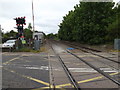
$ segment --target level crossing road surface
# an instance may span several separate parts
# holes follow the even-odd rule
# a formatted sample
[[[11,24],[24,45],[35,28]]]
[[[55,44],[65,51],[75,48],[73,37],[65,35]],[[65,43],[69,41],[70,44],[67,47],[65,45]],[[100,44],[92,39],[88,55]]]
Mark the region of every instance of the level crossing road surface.
[[[118,88],[118,85],[114,83],[110,80],[99,73],[81,61],[67,53],[66,50],[69,47],[64,45],[63,44],[54,42],[51,46],[52,46],[56,53],[57,54],[58,54],[63,61],[64,63],[71,73],[76,81],[77,81],[80,87],[81,88],[85,88],[100,89],[102,90],[103,88],[107,89],[114,88]],[[96,67],[101,69],[106,73],[110,75],[112,77],[117,77],[117,74],[119,77],[119,73],[118,71],[113,69],[111,66],[112,66],[116,65],[115,66],[114,68],[119,69],[119,68],[118,64],[111,63],[102,58],[100,58],[97,56],[92,55],[88,53],[85,53],[75,49],[76,50],[69,50],[72,52],[76,54],[80,57],[81,57],[87,61],[87,62],[91,63]],[[69,83],[65,84],[65,83],[60,85],[59,86],[60,82],[57,82],[57,84],[55,85],[62,87],[70,86],[70,84]],[[57,67],[54,63],[56,62],[57,64],[57,58],[55,61],[51,60],[53,68],[55,68],[55,67],[61,71],[61,69],[57,68]],[[57,80],[59,81],[59,78],[61,78],[61,76],[57,75],[58,74],[54,72],[54,74],[56,77],[60,77],[58,78],[54,79],[57,81]],[[107,53],[104,53],[105,56],[109,57],[110,55],[111,54],[107,55]],[[116,59],[118,58],[115,55]],[[106,62],[107,64],[104,63]],[[55,60],[55,57],[54,58]],[[63,80],[64,82],[64,79]]]
[[[37,88],[48,86],[49,86],[49,77],[48,62],[47,58],[46,53],[37,54],[31,53],[16,53],[8,52],[4,53],[3,51],[2,58],[3,67],[2,70],[2,88],[34,88],[32,89]]]
[[[42,87],[42,90],[52,88],[73,88],[73,86],[71,85],[69,80],[65,73],[63,68],[59,61],[54,52],[49,45],[48,43],[46,46],[47,51],[38,53],[22,52],[3,52],[2,55],[2,88],[21,88],[36,90],[40,90]],[[90,67],[69,54],[66,51],[67,48],[72,48],[70,47],[62,44],[56,43],[58,44],[53,43],[52,46],[55,50],[56,53],[58,54],[70,71],[75,79],[77,81],[81,88],[106,88],[110,89],[113,88],[118,88],[118,85],[113,82],[96,71]],[[109,61],[105,61],[105,60],[96,56],[92,55],[88,53],[84,53],[78,50],[70,50],[74,53],[80,57],[93,64],[100,68],[107,73],[111,75],[109,76],[115,77],[119,76],[119,72],[115,70],[118,69],[119,69],[117,65],[119,64],[110,63]],[[102,52],[100,53],[99,53],[111,58],[108,53]],[[115,56],[114,56],[115,58],[114,57],[115,61],[117,57]],[[110,69],[113,67],[110,66],[112,66],[116,69]],[[104,62],[104,64],[102,63],[100,62]],[[116,55],[118,53],[114,54]]]

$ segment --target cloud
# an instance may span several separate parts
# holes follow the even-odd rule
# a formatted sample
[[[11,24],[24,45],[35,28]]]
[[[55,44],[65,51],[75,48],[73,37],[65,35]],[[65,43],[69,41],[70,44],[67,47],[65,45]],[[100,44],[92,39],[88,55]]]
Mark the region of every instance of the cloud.
[[[61,20],[62,22],[62,18],[69,10],[73,9],[74,5],[78,3],[80,1],[78,0],[33,0],[34,1],[33,5],[34,3],[34,8],[35,24],[35,28],[41,30],[45,31],[47,33],[56,33],[58,30],[58,24],[59,24]],[[13,18],[21,16],[26,16],[26,21],[28,26],[28,23],[32,23],[32,0],[4,0],[0,0],[0,12],[3,12],[0,15],[0,17],[2,28],[4,28],[4,32],[9,31],[13,29],[15,28],[13,27],[16,27],[15,19],[14,21]],[[25,27],[27,27],[26,25]]]
[[[59,28],[58,26],[62,20],[66,13],[67,14],[70,10],[74,9],[74,6],[79,3],[79,0],[33,0],[34,8],[35,24],[35,29],[39,31],[42,31],[48,34],[49,33],[57,33],[57,32]],[[26,28],[29,22],[30,23],[32,24],[32,0],[0,0],[0,13],[1,11],[0,17],[1,25],[3,29],[4,27],[4,32],[9,31],[15,29],[13,30],[17,30],[13,27],[16,27],[16,23],[14,19],[13,21],[13,18],[18,17],[26,16],[26,21],[27,25],[24,27]],[[118,0],[117,1],[118,3]]]

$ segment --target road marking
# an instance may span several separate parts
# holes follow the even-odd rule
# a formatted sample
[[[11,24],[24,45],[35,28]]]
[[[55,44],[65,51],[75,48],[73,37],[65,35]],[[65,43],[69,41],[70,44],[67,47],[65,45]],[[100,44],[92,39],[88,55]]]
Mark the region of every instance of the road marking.
[[[34,81],[38,83],[43,84],[47,86],[50,86],[50,84],[48,83],[35,78],[33,78],[33,77],[20,74],[12,70],[6,68],[2,68],[10,72],[18,75],[24,78],[26,78],[30,80]]]
[[[103,78],[105,77],[103,76],[99,76],[94,78],[93,78],[80,81],[78,81],[79,85],[81,83],[84,83],[96,80]],[[54,86],[57,87],[61,88],[67,86],[71,86],[71,84],[69,83],[65,84],[58,85]],[[42,88],[34,89],[31,90],[42,90],[50,88],[48,87],[43,87]],[[119,74],[120,72],[118,72],[114,73],[108,74],[112,76],[115,75]]]
[[[15,60],[20,58],[21,57],[23,56],[18,56],[18,57],[11,59],[8,61],[2,64],[4,64],[5,65]]]
[[[83,57],[98,57],[98,56],[86,54],[87,55],[77,55],[82,58]]]
[[[99,76],[94,78],[93,78],[80,81],[78,81],[79,84],[82,83],[88,82],[96,80],[103,78],[105,77],[103,76]],[[63,87],[72,85],[69,83],[68,84],[56,85],[59,87]],[[120,73],[120,72],[118,72],[114,73],[108,74],[112,76]]]
[[[3,53],[2,51],[2,54],[5,54],[9,52],[5,52]]]
[[[9,60],[9,61],[3,63],[4,65],[9,63],[22,57],[26,55],[22,55],[20,56],[19,56]]]
[[[91,68],[67,68],[72,72],[97,72],[97,71]],[[118,70],[111,68],[100,68],[100,70],[103,70],[105,72],[118,72]]]
[[[35,69],[38,70],[36,69],[43,70],[49,70],[48,66],[44,66],[36,67],[29,66],[31,67],[24,67],[27,69]]]
[[[53,90],[53,88],[47,87],[41,87],[43,88],[31,89],[34,90],[47,90],[45,89],[49,90]],[[55,87],[55,89],[54,90],[57,88],[59,90],[67,90],[65,88]]]
[[[47,86],[49,86],[49,83],[36,79],[28,76],[23,76],[29,79],[37,82],[43,84]]]

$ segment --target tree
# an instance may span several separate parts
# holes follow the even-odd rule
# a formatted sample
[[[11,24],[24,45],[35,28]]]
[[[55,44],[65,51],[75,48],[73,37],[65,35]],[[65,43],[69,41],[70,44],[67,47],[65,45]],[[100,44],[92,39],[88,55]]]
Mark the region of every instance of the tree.
[[[56,39],[54,40],[58,39],[58,34],[55,34],[51,33],[47,35],[46,34],[46,38],[51,39]]]
[[[29,23],[28,28],[30,30],[32,30],[32,27],[31,23]]]
[[[3,34],[3,38],[16,38],[16,34],[18,33],[13,30],[9,31],[11,32],[5,32],[7,33]]]
[[[9,31],[11,32],[2,33],[2,42],[4,42],[9,39],[16,39],[16,34],[18,33],[13,30]]]
[[[24,30],[24,35],[26,40],[32,39],[32,35],[33,33],[30,29],[26,28]]]
[[[116,11],[115,17],[113,22],[109,24],[108,28],[107,26],[107,31],[108,33],[106,37],[106,40],[110,41],[108,42],[113,42],[114,39],[120,38],[120,5],[117,5],[114,9],[115,13]]]
[[[113,16],[115,16],[115,12],[113,8],[114,4],[115,3],[109,2],[79,2],[81,3],[75,6],[73,11],[69,11],[69,12],[65,17],[64,15],[62,23],[60,23],[59,28],[58,35],[61,40],[76,41],[78,41],[82,43],[93,44],[98,44],[105,43],[105,38],[107,34],[107,29],[106,29],[110,23],[112,23],[114,19]]]
[[[26,40],[32,39],[32,35],[33,35],[31,23],[29,23],[28,26],[28,28],[25,28],[24,31],[24,35]]]

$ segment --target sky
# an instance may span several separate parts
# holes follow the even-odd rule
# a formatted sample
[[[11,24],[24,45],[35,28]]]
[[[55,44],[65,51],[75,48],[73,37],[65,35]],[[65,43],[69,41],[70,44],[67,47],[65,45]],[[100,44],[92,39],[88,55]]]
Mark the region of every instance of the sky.
[[[63,18],[67,13],[68,15],[68,11],[73,10],[75,5],[78,4],[80,0],[33,0],[34,10],[34,16],[35,30],[39,31],[43,31],[45,34],[54,33],[54,34],[58,32],[59,28],[58,24],[59,25],[62,22]],[[27,28],[29,23],[33,24],[32,23],[32,0],[0,0],[0,24],[3,32],[8,32],[12,30],[17,31],[17,29],[15,29],[16,25],[16,21],[12,18],[21,17],[26,17],[26,26],[25,24],[24,28]],[[120,0],[112,0],[115,2],[119,2]]]

